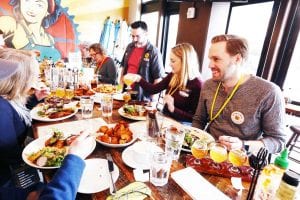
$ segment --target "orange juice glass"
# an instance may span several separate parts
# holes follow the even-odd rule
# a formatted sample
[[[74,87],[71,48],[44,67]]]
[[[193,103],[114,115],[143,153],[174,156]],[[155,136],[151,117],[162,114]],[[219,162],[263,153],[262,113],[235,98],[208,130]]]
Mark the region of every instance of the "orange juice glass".
[[[241,149],[233,149],[235,150],[230,150],[228,157],[228,160],[235,166],[243,166],[247,161],[247,155],[245,150]]]
[[[203,142],[200,140],[196,140],[193,144],[191,148],[192,155],[196,158],[200,159],[206,157],[207,153],[208,155],[208,150],[207,143]]]
[[[227,148],[223,145],[219,143],[214,143],[216,144],[212,144],[210,148],[210,158],[216,162],[219,163],[223,162],[227,160]]]

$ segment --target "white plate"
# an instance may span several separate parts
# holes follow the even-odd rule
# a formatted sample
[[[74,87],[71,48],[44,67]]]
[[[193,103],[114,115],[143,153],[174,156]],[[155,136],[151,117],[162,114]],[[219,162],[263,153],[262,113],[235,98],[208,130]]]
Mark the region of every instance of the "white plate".
[[[195,136],[201,140],[205,141],[206,143],[210,143],[215,141],[215,140],[212,135],[211,135],[207,132],[203,130],[193,127],[189,126],[184,126],[184,129],[188,129],[193,136]],[[187,145],[182,145],[182,149],[180,150],[187,152],[191,152],[190,146],[189,148]]]
[[[110,176],[108,168],[108,163],[106,159],[94,158],[96,159],[89,159],[85,160],[86,165],[78,188],[78,192],[87,194],[96,193],[102,191],[110,187],[111,181]],[[119,171],[118,167],[114,164],[114,171],[112,172],[113,180],[115,183],[119,176]]]
[[[134,120],[146,120],[146,116],[133,116],[124,112],[123,107],[122,107],[118,109],[118,113],[123,117]]]
[[[123,97],[123,93],[117,93],[113,95],[113,99],[120,101],[124,101]]]
[[[38,106],[36,107],[34,107],[30,112],[30,114],[33,120],[34,119],[40,121],[47,122],[51,122],[63,120],[71,117],[75,115],[78,111],[78,109],[76,108],[74,108],[74,112],[72,114],[62,117],[53,119],[47,118],[49,117],[44,117],[40,116],[36,113],[38,113],[38,111],[42,108]]]
[[[22,158],[26,164],[27,164],[33,167],[43,169],[52,169],[59,168],[59,166],[57,167],[42,167],[35,164],[28,160],[28,157],[30,154],[38,151],[44,147],[45,147],[45,141],[53,135],[51,134],[52,135],[47,135],[43,137],[38,138],[33,141],[27,145],[24,149],[22,153]],[[96,142],[94,140],[90,140],[92,141],[92,144],[87,146],[91,150],[86,153],[89,154],[85,156],[87,156],[92,153],[96,146]]]
[[[136,131],[133,131],[131,127],[131,124],[129,124],[129,128],[133,134],[133,138],[130,142],[122,144],[110,144],[102,141],[96,137],[96,141],[103,145],[108,147],[115,148],[125,147],[130,145],[138,138],[138,134],[140,134]],[[109,127],[115,127],[115,124],[111,124],[109,125],[107,126]]]
[[[150,169],[150,160],[147,162],[143,163],[137,162],[134,158],[135,150],[134,152],[135,145],[136,143],[126,148],[122,153],[122,159],[124,163],[128,166],[132,168],[139,169]],[[155,144],[148,142],[146,142],[150,144],[147,144],[148,148],[151,148],[151,152],[163,152],[163,151],[160,147],[155,145]]]

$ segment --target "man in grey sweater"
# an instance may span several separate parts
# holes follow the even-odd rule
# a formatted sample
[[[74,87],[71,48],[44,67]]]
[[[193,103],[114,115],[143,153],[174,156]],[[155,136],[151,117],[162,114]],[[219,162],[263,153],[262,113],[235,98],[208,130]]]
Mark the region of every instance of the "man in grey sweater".
[[[284,99],[280,88],[274,84],[263,79],[246,73],[243,65],[248,53],[248,45],[246,40],[234,35],[220,35],[214,37],[211,42],[211,46],[209,50],[210,68],[212,72],[212,78],[205,82],[202,88],[196,112],[193,118],[192,126],[202,129],[205,129],[229,149],[243,148],[245,145],[249,145],[250,151],[258,151],[260,147],[266,147],[272,153],[280,152],[284,147],[285,139],[286,141],[284,115],[285,117]]]

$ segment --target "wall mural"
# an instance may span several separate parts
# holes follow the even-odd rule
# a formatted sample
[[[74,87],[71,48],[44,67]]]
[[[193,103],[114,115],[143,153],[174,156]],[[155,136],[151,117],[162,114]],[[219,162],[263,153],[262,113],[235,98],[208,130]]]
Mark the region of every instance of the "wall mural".
[[[68,8],[61,8],[61,0],[1,0],[0,5],[0,29],[3,33],[5,44],[8,47],[19,49],[35,49],[41,51],[40,59],[53,57],[51,58],[55,61],[61,58],[67,58],[69,52],[73,52],[77,49],[78,39],[78,34],[76,30],[77,25],[73,23],[74,16],[67,15]]]

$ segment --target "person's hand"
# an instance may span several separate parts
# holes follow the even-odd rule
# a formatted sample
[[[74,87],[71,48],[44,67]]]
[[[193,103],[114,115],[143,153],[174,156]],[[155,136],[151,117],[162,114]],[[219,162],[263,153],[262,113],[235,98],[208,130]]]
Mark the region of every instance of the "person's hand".
[[[124,79],[129,79],[133,81],[134,82],[139,82],[141,80],[141,76],[139,74],[127,73],[128,74],[124,75],[123,80],[124,83]]]
[[[42,89],[35,89],[34,93],[38,101],[42,100],[43,99],[49,95],[50,93],[49,89],[45,88],[40,88]]]
[[[219,138],[219,142],[224,145],[226,146],[229,151],[233,149],[242,149],[243,147],[243,141],[238,138],[239,137],[224,136],[220,136]]]
[[[81,133],[81,135],[76,138],[71,144],[68,151],[68,154],[72,154],[77,156],[83,159],[84,159],[88,156],[90,152],[90,148],[89,148],[93,143],[95,139],[94,137],[88,135],[90,134],[86,131],[86,132]]]
[[[175,109],[174,104],[174,98],[170,95],[165,95],[163,100],[164,102],[164,104],[166,104],[168,108],[168,110],[172,113],[173,113]]]

